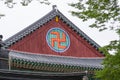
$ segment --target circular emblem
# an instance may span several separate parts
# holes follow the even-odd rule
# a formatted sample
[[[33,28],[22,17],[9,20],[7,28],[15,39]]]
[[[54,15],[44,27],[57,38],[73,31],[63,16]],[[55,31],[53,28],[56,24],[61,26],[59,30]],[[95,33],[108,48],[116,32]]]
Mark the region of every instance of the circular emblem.
[[[60,28],[52,28],[47,32],[46,39],[47,43],[51,49],[55,51],[56,52],[63,52],[67,50],[69,48],[70,44],[70,39],[68,35],[65,31]]]

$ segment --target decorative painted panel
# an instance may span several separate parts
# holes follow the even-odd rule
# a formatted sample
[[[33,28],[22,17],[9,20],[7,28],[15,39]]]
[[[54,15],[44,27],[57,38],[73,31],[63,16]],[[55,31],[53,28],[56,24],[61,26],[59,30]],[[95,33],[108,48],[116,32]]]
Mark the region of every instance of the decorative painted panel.
[[[69,48],[70,44],[70,39],[68,35],[65,31],[60,28],[54,27],[56,28],[52,28],[47,32],[46,39],[47,43],[51,49],[55,51],[56,52],[63,52],[67,50]]]
[[[59,19],[57,23],[55,20],[55,18],[53,19],[32,33],[20,40],[16,43],[14,44],[10,47],[8,48],[11,49],[21,51],[29,52],[37,54],[46,54],[53,55],[64,56],[81,57],[103,57],[103,55],[92,46],[85,40],[74,31],[66,24],[61,20]]]

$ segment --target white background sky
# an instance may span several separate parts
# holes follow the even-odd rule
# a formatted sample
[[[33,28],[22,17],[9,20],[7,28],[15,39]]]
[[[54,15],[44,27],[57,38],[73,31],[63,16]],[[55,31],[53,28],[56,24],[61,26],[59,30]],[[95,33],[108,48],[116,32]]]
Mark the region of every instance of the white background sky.
[[[83,22],[79,19],[77,17],[73,16],[68,12],[72,10],[75,9],[71,7],[66,4],[69,3],[77,1],[78,0],[49,0],[51,4],[49,5],[40,4],[40,3],[36,1],[38,0],[35,0],[27,6],[25,7],[21,6],[20,2],[13,6],[15,7],[11,9],[5,6],[3,1],[0,1],[0,14],[5,14],[5,17],[2,17],[0,20],[0,35],[1,33],[4,37],[3,40],[4,40],[10,37],[23,29],[33,23],[52,10],[52,5],[57,5],[58,10],[59,10],[71,21],[83,31],[91,38],[101,46],[103,46],[109,43],[109,41],[119,38],[118,37],[113,31],[107,31],[109,30],[102,32],[100,32],[96,29],[89,28],[88,25],[92,22],[88,21],[90,22]],[[18,2],[17,1],[22,1],[20,0],[14,0],[14,1]]]

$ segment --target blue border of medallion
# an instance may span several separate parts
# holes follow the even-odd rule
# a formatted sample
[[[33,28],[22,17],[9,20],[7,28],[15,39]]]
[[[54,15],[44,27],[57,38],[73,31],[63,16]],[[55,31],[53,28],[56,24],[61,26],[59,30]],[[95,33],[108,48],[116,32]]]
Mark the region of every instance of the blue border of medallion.
[[[68,49],[70,46],[70,38],[68,34],[67,35],[67,31],[66,33],[63,29],[56,27],[49,29],[46,35],[46,41],[48,45],[52,50],[56,52],[61,52],[59,53],[64,52],[67,50],[68,50]],[[57,29],[63,31],[66,35],[68,39],[68,44],[65,49],[61,50],[58,50],[52,47],[49,41],[48,36],[52,30],[56,30]]]

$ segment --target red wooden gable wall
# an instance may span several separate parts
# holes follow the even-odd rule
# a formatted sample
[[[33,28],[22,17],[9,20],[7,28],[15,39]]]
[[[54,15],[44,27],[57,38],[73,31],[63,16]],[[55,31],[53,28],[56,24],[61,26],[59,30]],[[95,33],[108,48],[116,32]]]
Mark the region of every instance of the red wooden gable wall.
[[[11,49],[21,51],[29,52],[33,53],[44,54],[49,54],[53,55],[66,56],[81,57],[102,57],[104,56],[100,53],[86,41],[75,32],[69,27],[59,19],[57,23],[55,20],[56,19],[54,19],[50,21],[32,33],[28,35],[21,40],[20,40],[16,43],[14,44],[10,47],[8,48]],[[56,27],[63,29],[63,30],[68,33],[70,40],[70,46],[65,52],[61,52],[61,53],[53,51],[48,45],[46,41],[46,35],[49,29],[53,28]]]

